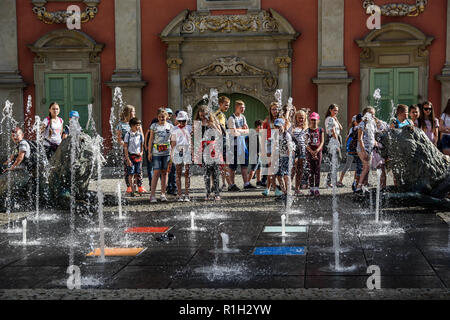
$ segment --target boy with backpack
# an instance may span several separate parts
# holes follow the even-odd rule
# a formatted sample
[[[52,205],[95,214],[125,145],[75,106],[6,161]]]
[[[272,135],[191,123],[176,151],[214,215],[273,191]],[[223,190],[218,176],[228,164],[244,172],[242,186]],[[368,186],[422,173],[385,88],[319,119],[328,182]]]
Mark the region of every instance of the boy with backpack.
[[[141,122],[138,118],[131,118],[129,122],[130,127],[130,131],[125,134],[124,141],[124,153],[127,164],[127,169],[129,177],[129,182],[132,189],[131,196],[135,196],[135,184],[137,184],[139,193],[143,193],[142,181],[141,176],[142,164],[143,146],[144,138],[140,130]]]
[[[13,170],[18,169],[25,169],[30,171],[31,167],[31,148],[29,143],[24,139],[24,135],[22,129],[18,127],[13,129],[11,135],[12,139],[16,145],[16,147],[12,155],[3,163],[2,168],[2,173]]]

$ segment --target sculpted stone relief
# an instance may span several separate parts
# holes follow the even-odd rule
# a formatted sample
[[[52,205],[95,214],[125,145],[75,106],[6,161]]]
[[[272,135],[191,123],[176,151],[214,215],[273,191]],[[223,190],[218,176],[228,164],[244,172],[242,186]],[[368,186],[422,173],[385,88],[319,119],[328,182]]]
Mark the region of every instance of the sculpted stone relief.
[[[278,83],[277,79],[270,71],[266,71],[249,64],[237,57],[222,57],[217,59],[208,65],[190,73],[182,79],[183,91],[185,94],[185,100],[193,104],[196,97],[209,90],[213,82],[215,87],[221,92],[239,92],[252,95],[263,101],[273,96],[273,92],[276,90]]]
[[[34,6],[32,10],[37,15],[38,19],[42,21],[47,24],[65,24],[67,20],[71,15],[66,11],[62,11],[48,12],[45,6],[47,1],[38,1],[34,0],[32,2]],[[87,6],[83,12],[81,12],[80,19],[81,23],[85,23],[93,19],[96,15],[98,11],[97,5],[99,2],[99,0],[87,0],[83,1]]]
[[[423,13],[427,4],[428,0],[416,0],[416,4],[397,3],[387,4],[379,6],[381,10],[381,14],[384,16],[417,16],[422,13]],[[371,0],[363,0],[363,8],[365,9],[369,6],[376,5],[375,1]]]
[[[181,32],[187,34],[195,33],[216,32],[278,32],[278,25],[275,19],[266,11],[262,11],[256,14],[236,15],[229,15],[207,16],[201,15],[196,12],[191,12],[182,25]]]

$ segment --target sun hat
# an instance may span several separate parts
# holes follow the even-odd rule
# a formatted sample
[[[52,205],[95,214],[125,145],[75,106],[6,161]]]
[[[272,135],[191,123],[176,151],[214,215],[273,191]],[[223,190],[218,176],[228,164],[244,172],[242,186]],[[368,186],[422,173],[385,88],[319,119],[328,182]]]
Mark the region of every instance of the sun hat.
[[[71,111],[69,115],[69,118],[76,117],[80,118],[78,111]]]
[[[179,111],[177,116],[176,119],[178,121],[187,121],[188,116],[186,112],[184,111]]]
[[[320,120],[320,117],[318,113],[314,112],[312,113],[311,114],[309,118],[311,119]]]

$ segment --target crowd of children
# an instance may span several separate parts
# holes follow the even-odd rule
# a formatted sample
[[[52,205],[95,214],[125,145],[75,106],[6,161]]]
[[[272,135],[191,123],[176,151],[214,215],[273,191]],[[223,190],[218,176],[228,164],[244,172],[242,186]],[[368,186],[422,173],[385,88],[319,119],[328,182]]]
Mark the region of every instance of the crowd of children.
[[[341,136],[342,126],[338,119],[339,106],[335,104],[330,105],[325,116],[324,128],[320,128],[320,115],[305,108],[296,111],[295,107],[281,106],[276,102],[271,103],[266,120],[255,120],[255,130],[250,130],[245,116],[245,103],[239,100],[235,102],[234,111],[227,120],[225,114],[230,107],[230,99],[222,95],[219,100],[219,108],[215,113],[206,105],[199,106],[194,120],[183,110],[175,111],[175,119],[170,119],[171,109],[159,108],[157,114],[144,135],[140,120],[136,118],[134,106],[124,106],[116,130],[117,142],[123,150],[124,175],[128,194],[135,196],[147,192],[143,186],[142,163],[146,160],[150,187],[150,202],[157,202],[156,191],[159,179],[161,188],[160,201],[168,201],[166,194],[168,173],[173,173],[177,201],[190,201],[190,174],[193,163],[203,168],[206,193],[205,200],[221,200],[220,194],[227,187],[230,192],[240,191],[235,182],[235,173],[240,164],[244,189],[254,189],[258,186],[266,189],[261,193],[267,197],[273,189],[277,198],[282,199],[291,191],[291,181],[295,181],[295,195],[301,194],[301,190],[309,187],[311,196],[321,196],[319,191],[322,159],[332,159],[330,144],[346,147],[346,161],[339,178],[332,182],[329,174],[325,186],[344,187],[343,178],[354,162],[356,167],[352,185],[353,192],[361,193],[369,186],[368,179],[371,168],[381,170],[381,188],[386,188],[385,161],[378,152],[382,146],[375,138],[377,132],[382,132],[392,128],[401,128],[405,126],[414,126],[423,131],[433,144],[446,155],[450,155],[450,98],[441,117],[436,119],[431,101],[409,107],[401,103],[397,107],[395,117],[390,124],[376,118],[374,107],[366,107],[360,114],[354,115],[344,144]],[[60,109],[58,103],[54,102],[49,105],[49,115],[42,122],[41,130],[46,156],[50,158],[63,140],[70,134],[70,129],[59,116]],[[2,173],[17,168],[27,168],[34,146],[31,141],[24,140],[23,130],[15,127],[11,135],[17,149],[2,166]],[[72,111],[69,117],[79,119],[78,111]],[[185,182],[184,196],[182,190],[182,180],[183,174]],[[256,187],[250,183],[255,176],[257,180]],[[336,157],[342,160],[338,146]],[[227,148],[231,141],[234,148]]]

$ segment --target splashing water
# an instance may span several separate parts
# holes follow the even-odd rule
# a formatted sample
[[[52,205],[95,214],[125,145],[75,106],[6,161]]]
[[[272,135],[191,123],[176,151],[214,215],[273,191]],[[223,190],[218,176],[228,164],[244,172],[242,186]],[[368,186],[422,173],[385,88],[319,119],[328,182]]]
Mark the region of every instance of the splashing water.
[[[29,138],[33,130],[32,125],[33,125],[32,123],[33,119],[31,113],[32,103],[32,99],[31,95],[28,95],[27,99],[27,103],[25,115],[25,119],[26,133],[28,138]]]
[[[93,109],[92,111],[93,106],[92,104],[88,104],[88,120],[86,126],[86,131],[92,136],[98,135],[97,134],[95,121],[93,115]]]
[[[101,183],[102,185],[102,161],[103,163],[101,152],[102,145],[103,139],[97,135],[94,141],[94,154],[96,158],[97,168],[97,189],[98,211],[99,220],[100,238],[100,262],[105,262],[105,244],[104,237],[105,229],[104,231],[103,210],[103,193]]]
[[[209,110],[213,113],[215,113],[218,109],[219,106],[218,101],[218,93],[217,89],[213,88],[211,88],[210,91],[208,105]]]
[[[76,164],[77,154],[79,151],[79,137],[81,132],[81,128],[77,118],[74,117],[70,119],[69,127],[70,137],[70,159],[71,165],[70,170],[71,174],[70,187],[70,235],[71,243],[75,242],[74,241],[74,232],[75,228],[74,221],[76,198],[75,184],[76,178]],[[69,259],[69,265],[74,265],[74,249],[72,244],[70,248]]]
[[[17,126],[17,122],[13,117],[13,103],[7,100],[3,109],[2,114],[2,118],[0,124],[1,130],[1,134],[6,140],[6,152],[8,158],[12,152],[11,143],[11,134],[13,127]],[[8,229],[10,229],[11,219],[12,200],[11,197],[12,190],[11,181],[11,171],[7,170],[7,192],[5,202],[6,211],[8,218]],[[8,167],[11,165],[8,163]]]

